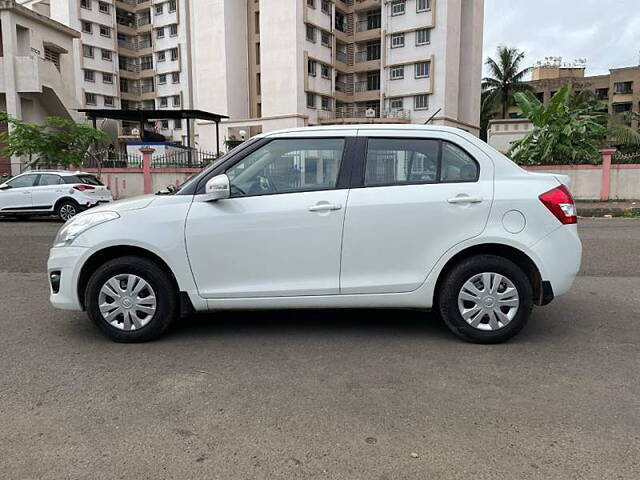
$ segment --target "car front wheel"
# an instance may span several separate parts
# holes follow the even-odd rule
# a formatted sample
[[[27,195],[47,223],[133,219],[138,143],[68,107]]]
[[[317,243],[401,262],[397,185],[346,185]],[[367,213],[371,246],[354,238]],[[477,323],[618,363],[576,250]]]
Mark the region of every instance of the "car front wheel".
[[[448,274],[440,288],[438,302],[441,315],[444,321],[453,333],[465,340],[478,343],[498,343],[512,338],[526,325],[531,313],[533,303],[532,299],[533,295],[530,281],[521,268],[506,258],[490,255],[469,257],[457,264]]]
[[[98,268],[90,278],[85,291],[85,304],[89,316],[102,332],[116,342],[142,342],[152,340],[160,336],[178,314],[177,291],[171,278],[163,269],[151,260],[140,257],[122,257],[110,261]]]

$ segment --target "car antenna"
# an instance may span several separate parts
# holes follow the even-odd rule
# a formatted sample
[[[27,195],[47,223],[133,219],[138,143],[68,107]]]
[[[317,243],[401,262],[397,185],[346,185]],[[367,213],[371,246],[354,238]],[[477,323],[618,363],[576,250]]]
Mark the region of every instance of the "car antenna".
[[[427,121],[425,121],[424,125],[428,125],[442,109],[443,108],[439,108]]]

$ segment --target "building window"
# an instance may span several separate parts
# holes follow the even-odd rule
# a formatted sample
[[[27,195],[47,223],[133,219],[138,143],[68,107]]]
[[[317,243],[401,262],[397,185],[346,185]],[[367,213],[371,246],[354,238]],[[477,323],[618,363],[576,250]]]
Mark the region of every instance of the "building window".
[[[628,81],[626,82],[618,82],[614,83],[614,92],[617,94],[629,94],[633,93],[633,83],[632,81]]]
[[[390,101],[390,108],[393,110],[403,109],[403,98],[401,97],[399,98],[392,98]]]
[[[162,97],[158,100],[160,100],[160,105],[159,103],[160,108],[167,108],[168,106],[168,97]]]
[[[170,48],[171,57],[171,61],[177,61],[178,59],[178,48],[172,48],[171,50]]]
[[[170,25],[169,26],[169,35],[173,37],[178,35],[178,25],[176,24],[172,24]]]
[[[168,9],[169,13],[172,13],[176,11],[177,9],[177,7],[176,0],[170,0],[168,3]]]
[[[415,64],[415,78],[422,78],[429,77],[429,70],[430,62],[420,62]]]
[[[114,105],[114,98],[110,96],[104,96],[103,98],[104,102],[104,106],[111,107],[115,106]]]
[[[94,47],[87,45],[83,45],[83,56],[87,58],[94,58]]]
[[[91,10],[91,0],[81,0],[80,3],[81,8],[85,8],[86,9]]]
[[[429,44],[430,42],[430,29],[420,29],[415,32],[416,38],[416,44],[417,46]]]
[[[612,106],[612,110],[614,114],[619,114],[632,111],[632,104],[633,103],[630,102],[626,103],[614,103]]]
[[[404,0],[393,0],[391,6],[391,10],[392,16],[405,14],[406,8],[406,1]]]
[[[261,95],[261,75],[262,74],[258,73],[256,75],[256,93],[257,95]]]
[[[152,55],[147,55],[140,58],[140,69],[143,70],[152,70],[153,68],[153,59]]]
[[[260,32],[260,19],[259,12],[256,11],[254,14],[254,30],[255,34],[259,34]]]
[[[328,65],[322,64],[321,65],[321,76],[324,78],[329,79],[331,78],[330,73],[331,73],[331,69]]]
[[[315,0],[306,0],[307,5],[310,7],[315,9]]]
[[[260,44],[259,42],[255,44],[255,53],[256,65],[260,65],[260,61],[261,57],[260,52]]]
[[[174,129],[177,130],[181,130],[182,128],[182,119],[175,119],[174,122]]]
[[[176,84],[180,83],[180,74],[179,72],[176,72],[172,73],[172,83],[174,84]]]
[[[95,82],[95,72],[92,70],[84,70],[84,80],[87,82]]]
[[[164,4],[162,3],[155,5],[155,14],[158,15],[162,15],[164,11]]]
[[[169,128],[169,121],[167,120],[162,120],[161,123],[161,129],[166,130],[170,129]]]
[[[108,3],[101,1],[99,1],[99,10],[101,13],[108,14],[110,13],[110,6]]]
[[[113,84],[114,82],[113,74],[109,73],[102,73],[102,79],[104,84]]]
[[[101,50],[101,54],[102,60],[103,60],[111,62],[112,60],[112,51],[103,49]]]
[[[175,95],[173,98],[173,106],[176,107],[180,107],[181,105],[181,99],[180,95]]]
[[[166,74],[163,74],[158,76],[158,83],[159,85],[163,85],[167,83],[167,78]]]
[[[85,92],[85,104],[88,105],[97,105],[97,99],[95,94],[87,92]]]
[[[390,68],[390,80],[394,80],[403,79],[404,77],[404,65],[397,65],[399,66],[394,66]]]
[[[428,109],[428,95],[424,94],[422,95],[418,95],[414,96],[414,109],[417,110],[421,110]]]
[[[156,30],[156,38],[164,38],[165,34],[165,32],[164,27],[161,27]]]
[[[607,88],[599,88],[595,90],[596,99],[600,100],[604,100],[608,99],[609,95],[609,89]]]
[[[321,9],[323,13],[330,15],[331,13],[331,5],[329,1],[330,0],[322,0],[321,3]]]
[[[261,103],[257,103],[256,106],[257,107],[256,111],[256,115],[258,118],[262,117],[262,105]]]
[[[331,37],[329,33],[322,31],[321,34],[321,43],[323,46],[331,48]]]
[[[316,42],[316,28],[310,25],[306,25],[306,39],[311,42],[314,43]]]
[[[324,96],[322,96],[321,99],[321,108],[324,110],[331,110],[331,98]]]
[[[395,48],[404,47],[405,45],[405,37],[404,33],[397,33],[391,35],[391,48]]]
[[[82,32],[85,33],[92,34],[92,23],[87,21],[82,21],[81,24]]]
[[[107,26],[102,25],[101,24],[99,29],[100,31],[100,35],[104,37],[110,38],[111,36],[111,28]]]
[[[416,7],[417,12],[427,11],[431,8],[430,1],[431,0],[417,0],[417,9]]]
[[[306,95],[306,99],[307,107],[310,108],[316,108],[316,103],[315,94],[310,92],[307,92]]]
[[[44,47],[45,60],[52,62],[56,67],[59,71],[60,69],[60,53],[53,50],[47,47]]]
[[[157,62],[160,63],[165,61],[166,59],[166,53],[165,51],[161,51],[157,53]]]
[[[308,74],[311,76],[315,77],[316,75],[316,61],[314,60],[309,59],[308,62]]]

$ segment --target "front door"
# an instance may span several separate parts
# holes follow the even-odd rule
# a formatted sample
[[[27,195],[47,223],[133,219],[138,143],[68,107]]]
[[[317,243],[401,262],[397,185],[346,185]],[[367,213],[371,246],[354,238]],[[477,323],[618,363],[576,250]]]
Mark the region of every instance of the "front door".
[[[63,195],[65,190],[69,190],[70,186],[65,185],[60,175],[54,174],[46,174],[42,173],[36,185],[32,190],[32,204],[34,209],[43,210],[52,209],[56,201]]]
[[[0,211],[4,213],[8,211],[24,211],[32,209],[32,192],[34,184],[39,174],[25,174],[16,177],[10,180],[3,185],[8,188],[0,189]]]
[[[347,188],[338,188],[338,178],[345,145],[344,137],[330,138],[276,138],[243,158],[226,170],[231,186],[231,198],[212,202],[204,202],[196,195],[186,222],[186,243],[191,266],[200,295],[206,298],[255,297],[339,294],[340,255],[343,223],[348,192]]]
[[[440,257],[458,243],[480,234],[486,225],[493,197],[493,165],[489,158],[470,143],[452,134],[429,132],[431,138],[410,138],[407,133],[396,130],[376,138],[368,138],[366,158],[361,177],[363,184],[351,190],[347,207],[343,240],[341,283],[341,294],[372,293],[397,293],[413,291],[421,285]],[[424,131],[415,134],[425,136]]]

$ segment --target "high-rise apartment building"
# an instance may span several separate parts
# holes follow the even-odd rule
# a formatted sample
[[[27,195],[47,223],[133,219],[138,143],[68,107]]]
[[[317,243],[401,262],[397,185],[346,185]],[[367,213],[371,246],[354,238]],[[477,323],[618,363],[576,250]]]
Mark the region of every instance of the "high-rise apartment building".
[[[81,32],[74,52],[77,58],[78,97],[85,108],[162,109],[193,108],[192,73],[190,48],[190,2],[186,0],[24,0],[23,4]],[[155,130],[173,140],[186,140],[187,128],[180,120],[166,120],[146,127]],[[119,132],[121,139],[135,138],[135,130],[139,125],[124,122]]]
[[[198,61],[196,72],[196,102],[200,108],[230,115],[227,134],[237,137],[242,129],[249,135],[282,127],[344,123],[377,122],[423,123],[431,118],[434,124],[453,125],[478,134],[479,119],[484,0],[194,0],[194,53]],[[201,143],[209,136],[206,127],[200,129]]]

